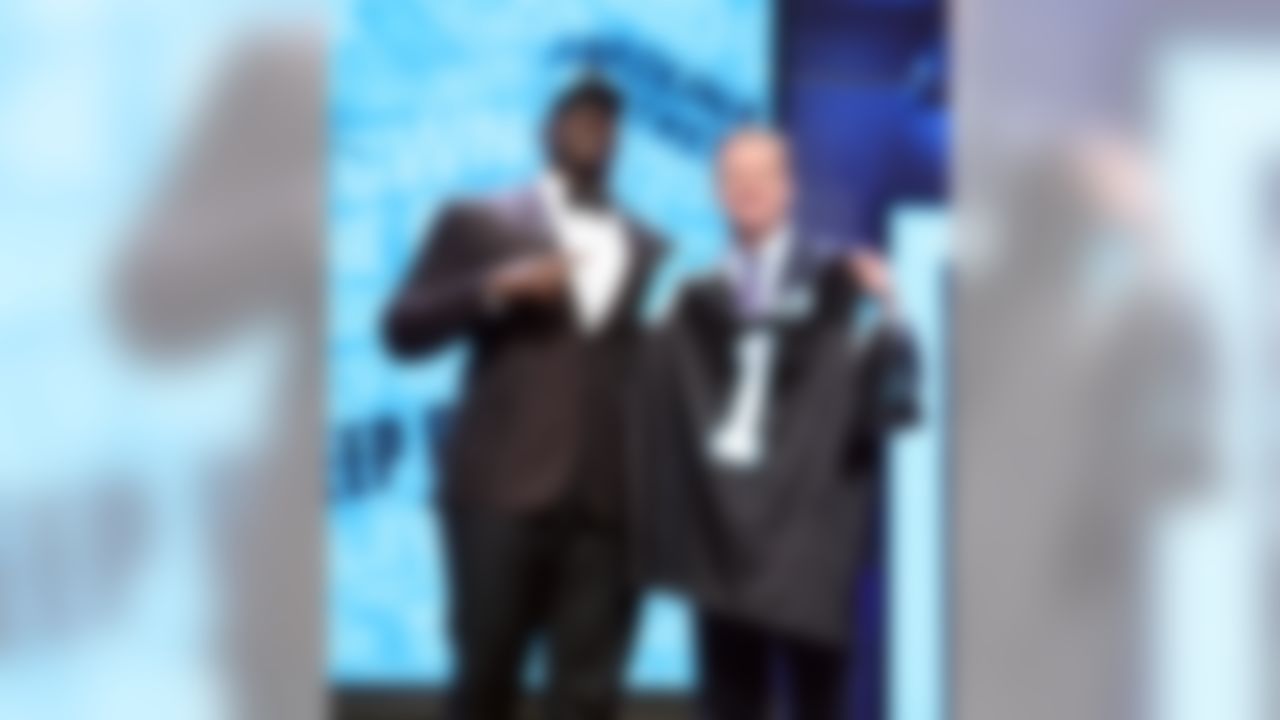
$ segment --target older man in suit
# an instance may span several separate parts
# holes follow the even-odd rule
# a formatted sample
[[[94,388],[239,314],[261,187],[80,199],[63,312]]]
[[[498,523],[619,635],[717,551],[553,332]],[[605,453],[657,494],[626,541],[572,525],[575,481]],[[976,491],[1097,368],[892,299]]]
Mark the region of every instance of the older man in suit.
[[[731,136],[719,156],[718,183],[733,239],[722,269],[687,283],[651,350],[638,399],[633,508],[636,559],[643,578],[687,592],[697,604],[700,683],[707,717],[713,720],[747,720],[770,717],[772,708],[787,700],[800,720],[836,720],[843,717],[855,570],[871,538],[876,446],[885,433],[913,416],[915,361],[910,342],[893,321],[887,272],[869,253],[824,250],[790,222],[792,184],[785,140],[771,131],[753,128]],[[856,323],[878,308],[882,320]],[[780,667],[791,692],[777,683]]]
[[[452,204],[441,213],[411,274],[386,315],[386,341],[396,356],[413,359],[455,339],[470,343],[472,354],[459,413],[443,449],[443,503],[450,565],[457,672],[452,701],[453,715],[464,720],[503,720],[514,713],[522,661],[535,633],[545,633],[549,655],[548,715],[566,719],[613,717],[635,603],[625,570],[622,534],[624,392],[639,338],[639,303],[661,249],[658,238],[620,210],[607,191],[620,103],[617,93],[598,79],[587,79],[569,90],[554,107],[545,133],[550,169],[531,186],[508,195]]]

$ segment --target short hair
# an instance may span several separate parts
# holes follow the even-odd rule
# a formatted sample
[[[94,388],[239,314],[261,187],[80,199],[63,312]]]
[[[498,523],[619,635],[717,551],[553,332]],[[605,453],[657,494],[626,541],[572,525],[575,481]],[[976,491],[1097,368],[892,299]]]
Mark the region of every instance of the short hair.
[[[764,140],[774,145],[780,150],[785,165],[790,166],[791,162],[791,152],[789,140],[781,131],[766,125],[756,124],[750,124],[737,127],[729,131],[722,137],[716,152],[716,161],[717,167],[721,164],[726,153],[737,143],[751,139]]]
[[[579,80],[558,96],[553,105],[548,118],[549,125],[553,126],[561,121],[563,117],[576,110],[586,108],[597,110],[615,119],[623,111],[623,100],[621,94],[603,78],[593,74]]]

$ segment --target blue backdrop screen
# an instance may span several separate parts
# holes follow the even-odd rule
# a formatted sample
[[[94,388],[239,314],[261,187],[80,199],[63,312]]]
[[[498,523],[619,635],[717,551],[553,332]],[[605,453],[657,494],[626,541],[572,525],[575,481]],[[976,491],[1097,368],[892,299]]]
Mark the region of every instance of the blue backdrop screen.
[[[723,241],[710,184],[709,161],[720,136],[728,126],[764,116],[769,106],[771,17],[769,0],[492,0],[456,2],[350,0],[339,7],[332,67],[329,320],[330,324],[330,667],[336,682],[439,685],[449,679],[448,610],[441,543],[431,499],[436,477],[431,458],[431,418],[455,401],[462,347],[415,366],[398,365],[386,356],[377,339],[379,316],[442,202],[459,195],[500,190],[531,180],[540,166],[538,138],[543,114],[554,95],[588,66],[610,77],[625,93],[628,105],[615,190],[625,204],[667,235],[673,247],[649,306],[657,307],[681,275],[713,261]],[[634,688],[661,690],[687,688],[691,672],[685,608],[670,597],[648,598],[628,677]]]

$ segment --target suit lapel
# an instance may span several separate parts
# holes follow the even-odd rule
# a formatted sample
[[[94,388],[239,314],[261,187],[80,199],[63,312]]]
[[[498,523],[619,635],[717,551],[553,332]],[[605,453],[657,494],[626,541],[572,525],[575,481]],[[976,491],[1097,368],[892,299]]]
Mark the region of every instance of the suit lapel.
[[[560,246],[556,239],[549,211],[535,184],[522,189],[513,193],[504,200],[504,208],[514,227],[522,230],[532,244],[545,249],[553,249]]]
[[[620,318],[633,317],[641,303],[644,291],[661,252],[660,246],[653,240],[635,222],[623,216],[624,240],[627,244],[630,260],[622,281],[622,285],[609,312],[605,325],[611,325]]]
[[[501,224],[503,240],[497,252],[503,261],[523,256],[557,251],[560,245],[555,236],[550,214],[536,185],[529,185],[497,197],[493,205]],[[566,298],[536,312],[569,330],[576,330],[571,301]]]

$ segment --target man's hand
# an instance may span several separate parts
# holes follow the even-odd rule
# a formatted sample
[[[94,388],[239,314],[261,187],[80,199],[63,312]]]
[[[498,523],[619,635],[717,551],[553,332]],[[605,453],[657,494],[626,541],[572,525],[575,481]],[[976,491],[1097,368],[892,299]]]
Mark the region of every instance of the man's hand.
[[[525,301],[540,302],[549,302],[562,297],[569,282],[569,258],[557,253],[518,258],[502,264],[489,275],[486,289],[488,297],[500,304]]]
[[[852,279],[865,291],[876,297],[886,310],[895,310],[896,299],[892,275],[887,265],[877,252],[860,246],[846,256],[846,266]]]

